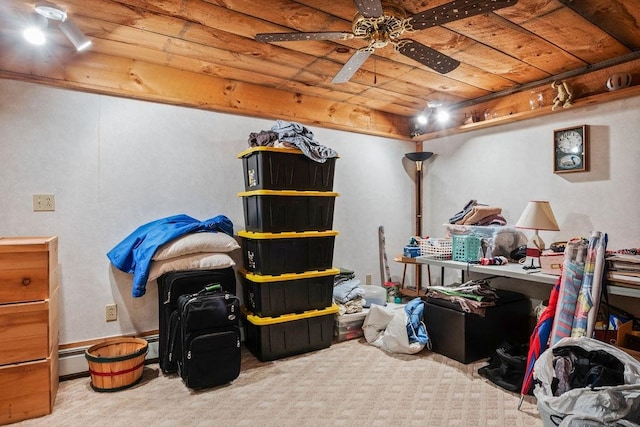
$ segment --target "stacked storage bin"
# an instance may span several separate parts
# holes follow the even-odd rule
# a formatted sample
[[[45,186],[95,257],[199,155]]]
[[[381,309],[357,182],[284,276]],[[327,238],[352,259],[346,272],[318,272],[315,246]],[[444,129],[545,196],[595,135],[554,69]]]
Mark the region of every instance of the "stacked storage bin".
[[[300,150],[260,146],[244,151],[237,156],[243,160],[245,191],[238,194],[243,199],[245,230],[238,233],[242,245],[244,268],[239,271],[243,290],[246,345],[259,360],[267,361],[328,347],[332,343],[334,316],[339,308],[332,304],[334,277],[340,271],[332,267],[335,237],[339,232],[332,230],[334,203],[338,193],[332,192],[336,158],[327,159],[323,164],[307,158]]]

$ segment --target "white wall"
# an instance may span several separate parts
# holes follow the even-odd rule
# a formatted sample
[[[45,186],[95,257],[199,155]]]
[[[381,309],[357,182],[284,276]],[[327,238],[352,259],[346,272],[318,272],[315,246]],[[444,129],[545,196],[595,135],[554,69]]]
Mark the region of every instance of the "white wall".
[[[425,177],[425,198],[431,205],[425,207],[425,233],[434,236],[442,236],[443,225],[471,199],[483,203],[502,207],[504,215],[510,225],[514,226],[529,200],[549,200],[560,227],[560,232],[539,232],[547,245],[555,241],[564,241],[576,237],[588,237],[592,229],[608,233],[608,249],[640,248],[640,198],[639,194],[640,164],[640,96],[588,107],[576,107],[543,117],[447,137],[425,143],[424,150],[436,153]],[[590,125],[590,172],[553,174],[553,130],[582,125]],[[535,301],[547,298],[550,287],[518,283],[502,279],[493,281],[491,285],[508,288],[528,294]],[[612,296],[611,303],[640,316],[640,299]],[[451,282],[457,278],[448,270],[445,282]],[[431,271],[436,280],[440,278],[439,271]]]
[[[248,133],[270,128],[275,122],[184,108],[56,89],[22,82],[0,80],[0,236],[58,235],[60,280],[62,295],[60,343],[66,343],[157,329],[157,289],[154,281],[148,285],[146,296],[131,298],[131,277],[111,267],[105,254],[137,227],[152,220],[181,213],[203,220],[223,213],[231,219],[236,232],[244,228],[242,201],[236,194],[244,189],[241,161],[235,156],[248,147]],[[375,284],[380,282],[377,231],[379,225],[385,225],[389,257],[399,252],[413,231],[413,175],[403,170],[403,154],[415,150],[411,143],[310,127],[317,141],[336,150],[341,155],[337,162],[334,189],[341,195],[335,200],[334,229],[340,232],[335,245],[334,266],[353,269],[363,281],[366,274],[373,274]],[[56,212],[32,212],[33,193],[54,193],[56,198]],[[119,322],[105,322],[105,304],[118,303]],[[393,274],[401,273],[399,265],[391,265]]]
[[[157,290],[151,282],[144,298],[131,298],[131,277],[111,268],[105,254],[135,228],[151,220],[183,212],[202,220],[222,213],[232,220],[238,232],[244,225],[241,200],[236,194],[243,190],[242,163],[235,155],[247,148],[248,133],[270,128],[274,122],[64,90],[0,79],[0,235],[58,235],[60,239],[60,282],[62,291],[61,344],[157,329]],[[609,249],[639,247],[640,230],[637,215],[640,209],[637,184],[640,179],[640,120],[640,97],[583,108],[576,107],[558,114],[425,142],[425,150],[437,153],[426,165],[424,183],[425,233],[437,237],[444,233],[443,224],[470,199],[502,207],[507,221],[514,225],[529,199],[549,199],[562,231],[541,233],[547,243],[586,235],[595,229],[609,233]],[[340,232],[335,244],[334,265],[353,269],[362,280],[369,272],[379,284],[377,226],[385,225],[389,258],[398,253],[414,230],[414,168],[402,156],[415,148],[410,143],[312,127],[317,141],[339,151],[334,189],[341,194],[336,200],[334,228]],[[585,124],[591,127],[591,172],[559,175],[552,174],[552,129]],[[32,212],[33,193],[53,193],[56,197],[56,212]],[[104,322],[105,304],[118,303],[119,322]],[[401,275],[401,267],[391,261],[392,274]]]
[[[442,225],[471,199],[483,203],[502,207],[504,215],[510,224],[515,224],[529,200],[549,200],[560,227],[560,232],[540,232],[542,238],[548,243],[582,236],[587,238],[592,230],[607,232],[609,236],[609,249],[631,248],[640,246],[640,221],[636,218],[640,208],[638,189],[640,181],[640,139],[640,96],[590,107],[575,107],[560,113],[520,122],[443,138],[425,143],[424,151],[433,151],[436,155],[425,178],[426,198],[431,200],[426,219],[431,232],[435,235],[442,230]],[[562,174],[553,174],[553,129],[589,124],[591,167],[589,172]]]

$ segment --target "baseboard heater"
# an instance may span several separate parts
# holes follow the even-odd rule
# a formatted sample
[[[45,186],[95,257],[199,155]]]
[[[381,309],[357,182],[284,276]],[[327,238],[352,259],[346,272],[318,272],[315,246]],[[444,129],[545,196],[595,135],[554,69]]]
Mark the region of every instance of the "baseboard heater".
[[[60,380],[70,379],[85,376],[89,376],[89,372],[88,363],[86,359],[85,352],[91,346],[83,346],[65,349],[59,351],[59,374]],[[141,337],[147,341],[149,346],[145,361],[156,361],[158,358],[158,346],[159,336],[157,334]]]

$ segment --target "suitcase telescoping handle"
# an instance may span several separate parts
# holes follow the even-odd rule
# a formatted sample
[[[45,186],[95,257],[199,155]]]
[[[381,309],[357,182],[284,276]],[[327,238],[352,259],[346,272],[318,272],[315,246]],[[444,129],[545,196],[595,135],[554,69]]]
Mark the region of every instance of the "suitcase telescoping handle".
[[[210,284],[206,286],[205,287],[200,293],[209,292],[215,291],[220,292],[222,291],[222,286],[219,284]]]

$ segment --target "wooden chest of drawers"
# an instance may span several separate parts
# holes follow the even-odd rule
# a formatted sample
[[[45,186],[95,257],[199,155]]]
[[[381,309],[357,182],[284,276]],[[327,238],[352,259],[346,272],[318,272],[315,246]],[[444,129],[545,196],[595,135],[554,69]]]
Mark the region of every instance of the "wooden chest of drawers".
[[[51,413],[58,387],[59,297],[57,275],[57,237],[0,237],[0,424],[7,424]]]

